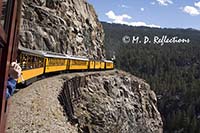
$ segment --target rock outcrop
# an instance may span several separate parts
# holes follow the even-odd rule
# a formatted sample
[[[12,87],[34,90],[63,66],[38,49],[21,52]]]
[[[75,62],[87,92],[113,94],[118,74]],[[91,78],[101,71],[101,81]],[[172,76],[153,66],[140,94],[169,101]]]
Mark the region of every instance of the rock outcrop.
[[[73,123],[78,123],[80,132],[94,133],[158,133],[162,133],[162,125],[163,125],[160,114],[157,109],[157,99],[155,93],[151,90],[149,85],[142,80],[135,77],[127,73],[119,71],[114,72],[110,73],[99,74],[101,73],[91,75],[83,76],[79,76],[65,82],[63,89],[60,94],[59,99],[69,119]]]
[[[20,45],[27,48],[34,49],[64,53],[71,55],[85,56],[91,58],[97,59],[101,59],[105,57],[105,51],[104,53],[103,43],[104,35],[102,26],[99,21],[93,7],[84,0],[23,0],[22,10],[20,36]]]

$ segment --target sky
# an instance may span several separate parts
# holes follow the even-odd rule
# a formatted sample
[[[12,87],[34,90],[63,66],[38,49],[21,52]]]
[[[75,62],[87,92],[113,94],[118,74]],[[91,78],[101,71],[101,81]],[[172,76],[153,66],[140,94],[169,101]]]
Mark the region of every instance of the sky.
[[[192,28],[200,30],[200,0],[87,0],[89,3],[93,5],[100,21],[102,21],[112,23],[117,23],[130,25],[135,26],[161,27],[162,28]]]

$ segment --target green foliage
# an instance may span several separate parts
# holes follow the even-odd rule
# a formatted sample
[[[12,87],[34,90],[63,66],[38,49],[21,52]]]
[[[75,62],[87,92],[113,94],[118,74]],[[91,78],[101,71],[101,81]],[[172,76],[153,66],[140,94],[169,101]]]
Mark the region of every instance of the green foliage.
[[[132,27],[123,25],[103,23],[105,34],[105,42],[106,52],[107,58],[111,58],[115,53],[116,59],[115,64],[117,68],[127,71],[133,74],[146,80],[150,84],[152,89],[156,92],[158,100],[158,106],[161,113],[164,124],[164,132],[169,133],[173,132],[180,133],[184,132],[191,133],[196,133],[200,132],[200,73],[200,31],[195,30],[191,29],[164,29],[141,27]],[[173,36],[177,36],[180,38],[189,38],[192,42],[188,44],[167,44],[162,46],[153,44],[125,44],[122,42],[122,38],[124,35],[135,36],[139,36],[141,39],[143,36],[147,36],[151,38],[156,35],[159,36],[165,35],[173,37]]]

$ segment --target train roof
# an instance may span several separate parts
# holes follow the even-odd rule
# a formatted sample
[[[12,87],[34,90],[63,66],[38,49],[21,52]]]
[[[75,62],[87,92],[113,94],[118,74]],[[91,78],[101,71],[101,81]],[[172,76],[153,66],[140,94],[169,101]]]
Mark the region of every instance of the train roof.
[[[37,55],[49,58],[59,58],[68,59],[81,60],[88,61],[89,59],[85,57],[71,56],[64,54],[54,52],[48,51],[34,50],[26,48],[19,46],[19,50],[24,53],[27,53],[33,55]]]
[[[66,59],[68,58],[64,55],[58,55],[50,54],[46,54],[43,56],[50,58],[59,58]]]
[[[85,57],[80,57],[76,56],[78,57],[74,56],[70,56],[66,55],[68,59],[80,60],[89,61],[89,59]]]
[[[92,59],[88,59],[92,61],[104,62],[108,62],[113,63],[113,61],[104,59],[100,60]]]
[[[22,52],[27,53],[33,55],[38,55],[43,57],[52,58],[57,58],[68,59],[81,60],[85,61],[89,61],[89,59],[85,57],[75,56],[68,55],[54,52],[49,51],[33,50],[19,46],[19,50]],[[98,60],[101,61],[113,63],[113,61],[109,60]]]
[[[113,61],[109,60],[103,60],[104,62],[113,63]]]
[[[21,52],[30,54],[35,55],[44,56],[45,54],[45,52],[40,50],[34,50],[26,48],[19,46],[18,48]]]

